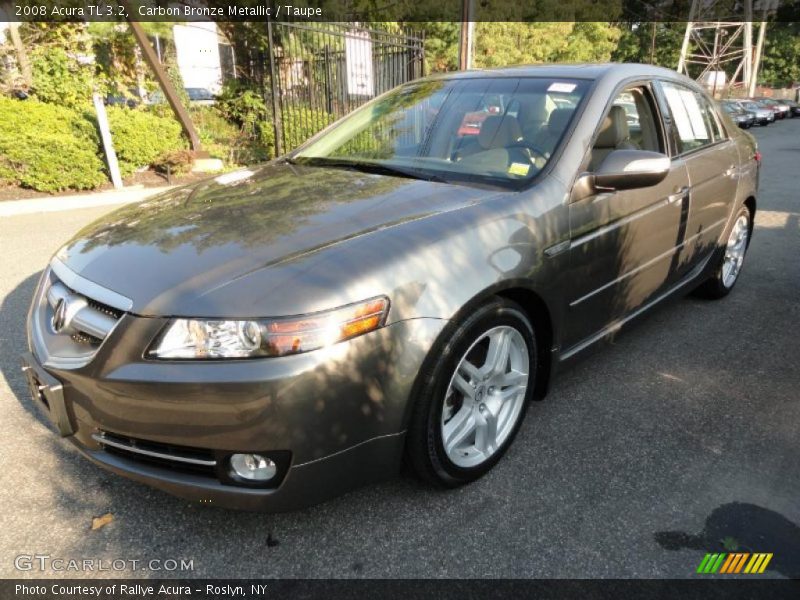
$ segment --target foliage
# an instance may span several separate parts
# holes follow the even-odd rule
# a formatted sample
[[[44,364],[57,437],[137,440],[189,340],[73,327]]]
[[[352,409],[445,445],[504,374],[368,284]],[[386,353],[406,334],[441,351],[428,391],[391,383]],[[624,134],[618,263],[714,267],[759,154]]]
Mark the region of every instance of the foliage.
[[[33,91],[36,98],[42,101],[70,107],[88,106],[91,101],[91,96],[93,88],[93,73],[91,68],[81,64],[60,47],[38,48],[31,53],[31,58],[33,77]]]
[[[425,24],[424,30],[425,36],[425,68],[428,73],[454,70],[458,68],[458,50],[460,23],[448,22],[433,22]]]
[[[238,124],[249,134],[254,136],[258,135],[257,129],[259,124],[267,120],[267,108],[262,95],[252,86],[239,80],[230,80],[224,85],[217,102],[217,106],[222,114],[230,120]]]
[[[550,62],[601,62],[609,60],[621,33],[618,28],[608,23],[590,22],[484,22],[476,24],[475,66],[479,68]]]
[[[215,107],[224,118],[238,126],[238,134],[228,139],[230,150],[229,162],[235,164],[246,164],[250,162],[260,162],[273,157],[275,153],[274,131],[263,96],[251,85],[239,80],[232,80],[225,84]]]
[[[229,166],[253,164],[266,161],[274,156],[274,137],[272,124],[268,122],[260,123],[257,129],[259,136],[251,135],[251,130],[242,127],[224,117],[220,110],[215,106],[200,106],[192,108],[191,115],[204,149],[213,157],[222,159]]]
[[[673,69],[677,66],[686,24],[679,22],[650,22],[631,24],[623,28],[618,44],[611,57],[614,62],[633,62],[653,64]]]
[[[298,146],[334,121],[334,116],[324,111],[316,110],[310,108],[299,106],[291,106],[285,107],[282,113],[283,136],[287,146],[283,151],[288,151]]]
[[[800,54],[800,23],[771,23],[767,25],[767,32],[762,67],[759,78],[759,83],[775,86],[788,86],[795,82],[800,82],[800,63],[797,58]]]
[[[130,175],[140,168],[149,166],[159,157],[169,152],[186,148],[188,142],[183,138],[180,124],[173,118],[163,117],[145,109],[132,109],[111,105],[107,110],[114,146],[119,162],[120,170],[123,176]]]
[[[194,155],[189,149],[182,149],[168,152],[156,158],[152,164],[153,168],[157,171],[173,175],[189,173],[194,163]]]
[[[70,189],[92,189],[107,181],[103,163],[98,154],[99,144],[97,133],[89,115],[81,111],[39,102],[35,100],[19,101],[0,97],[0,180],[43,192],[55,192]]]
[[[33,79],[31,91],[36,98],[42,101],[72,107],[87,106],[91,100],[91,96],[94,86],[94,67],[92,63],[92,43],[85,24],[79,23],[25,23],[19,30],[24,44],[29,50]]]

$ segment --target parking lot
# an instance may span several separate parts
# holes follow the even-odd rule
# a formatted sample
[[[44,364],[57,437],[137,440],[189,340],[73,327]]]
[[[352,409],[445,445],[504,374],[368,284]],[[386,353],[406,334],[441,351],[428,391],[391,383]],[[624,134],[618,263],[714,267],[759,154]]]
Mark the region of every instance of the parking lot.
[[[25,347],[24,318],[38,275],[52,253],[77,230],[113,207],[0,217],[0,407],[0,495],[4,525],[0,534],[0,576],[85,576],[81,572],[17,571],[13,561],[19,554],[45,554],[66,559],[193,560],[193,572],[137,572],[138,576],[252,577],[690,577],[707,551],[774,552],[768,575],[800,578],[800,263],[800,118],[753,130],[763,155],[759,216],[742,277],[732,295],[718,303],[685,298],[648,315],[601,353],[597,353],[557,379],[545,401],[533,405],[514,445],[495,470],[475,484],[451,492],[431,490],[407,475],[300,512],[276,515],[233,512],[191,504],[102,471],[79,456],[69,443],[52,432],[33,406],[17,361]],[[91,530],[92,518],[110,512],[114,520],[100,530]],[[131,576],[128,567],[121,571],[89,572],[88,576]]]

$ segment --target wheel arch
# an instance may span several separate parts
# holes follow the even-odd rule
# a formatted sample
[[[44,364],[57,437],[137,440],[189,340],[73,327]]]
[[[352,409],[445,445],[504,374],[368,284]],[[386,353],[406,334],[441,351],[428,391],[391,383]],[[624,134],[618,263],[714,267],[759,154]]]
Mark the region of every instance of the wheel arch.
[[[524,287],[512,287],[497,291],[494,295],[510,300],[520,305],[533,324],[537,347],[537,376],[534,391],[534,399],[539,400],[544,398],[549,388],[552,366],[554,333],[552,315],[544,299],[532,289]]]
[[[445,346],[455,327],[469,314],[479,306],[497,297],[512,301],[519,305],[533,325],[537,348],[537,374],[533,396],[534,400],[542,400],[548,391],[551,378],[553,362],[553,344],[555,337],[553,313],[542,295],[522,281],[507,281],[502,285],[492,286],[479,292],[464,304],[449,320],[448,324],[439,335],[429,351],[412,386],[404,419],[404,428],[408,425],[416,398],[418,398],[422,387],[427,384],[426,377],[430,371],[428,364]]]
[[[747,242],[747,248],[750,244],[751,243],[755,225],[755,220],[757,208],[757,204],[755,195],[749,194],[742,203],[742,206],[746,207],[749,213],[750,227],[750,235]]]

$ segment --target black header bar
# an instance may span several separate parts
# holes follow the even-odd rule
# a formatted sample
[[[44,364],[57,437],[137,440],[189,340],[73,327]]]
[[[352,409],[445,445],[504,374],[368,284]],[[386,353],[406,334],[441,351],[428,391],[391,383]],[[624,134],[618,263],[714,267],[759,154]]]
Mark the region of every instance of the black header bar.
[[[402,1],[338,0],[166,0],[0,0],[0,21],[76,22],[87,21],[123,21],[127,19],[145,22],[219,21],[225,22],[274,20],[356,22],[397,21],[405,23],[439,21],[454,22],[461,21],[465,0]],[[743,0],[699,0],[693,13],[691,0],[524,0],[516,2],[508,0],[470,0],[474,11],[470,21],[546,22],[551,21],[674,22],[722,20],[735,22],[747,20],[795,22],[800,21],[800,0],[753,0],[751,12]]]

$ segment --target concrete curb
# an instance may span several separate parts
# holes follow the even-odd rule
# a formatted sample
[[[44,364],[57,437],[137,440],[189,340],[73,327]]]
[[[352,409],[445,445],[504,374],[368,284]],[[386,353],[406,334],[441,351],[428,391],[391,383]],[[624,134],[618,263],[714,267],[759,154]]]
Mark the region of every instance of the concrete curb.
[[[0,217],[4,217],[43,212],[53,212],[128,203],[140,201],[154,195],[168,190],[176,186],[167,186],[148,188],[141,186],[134,186],[126,189],[106,192],[21,200],[15,200],[0,202]]]

